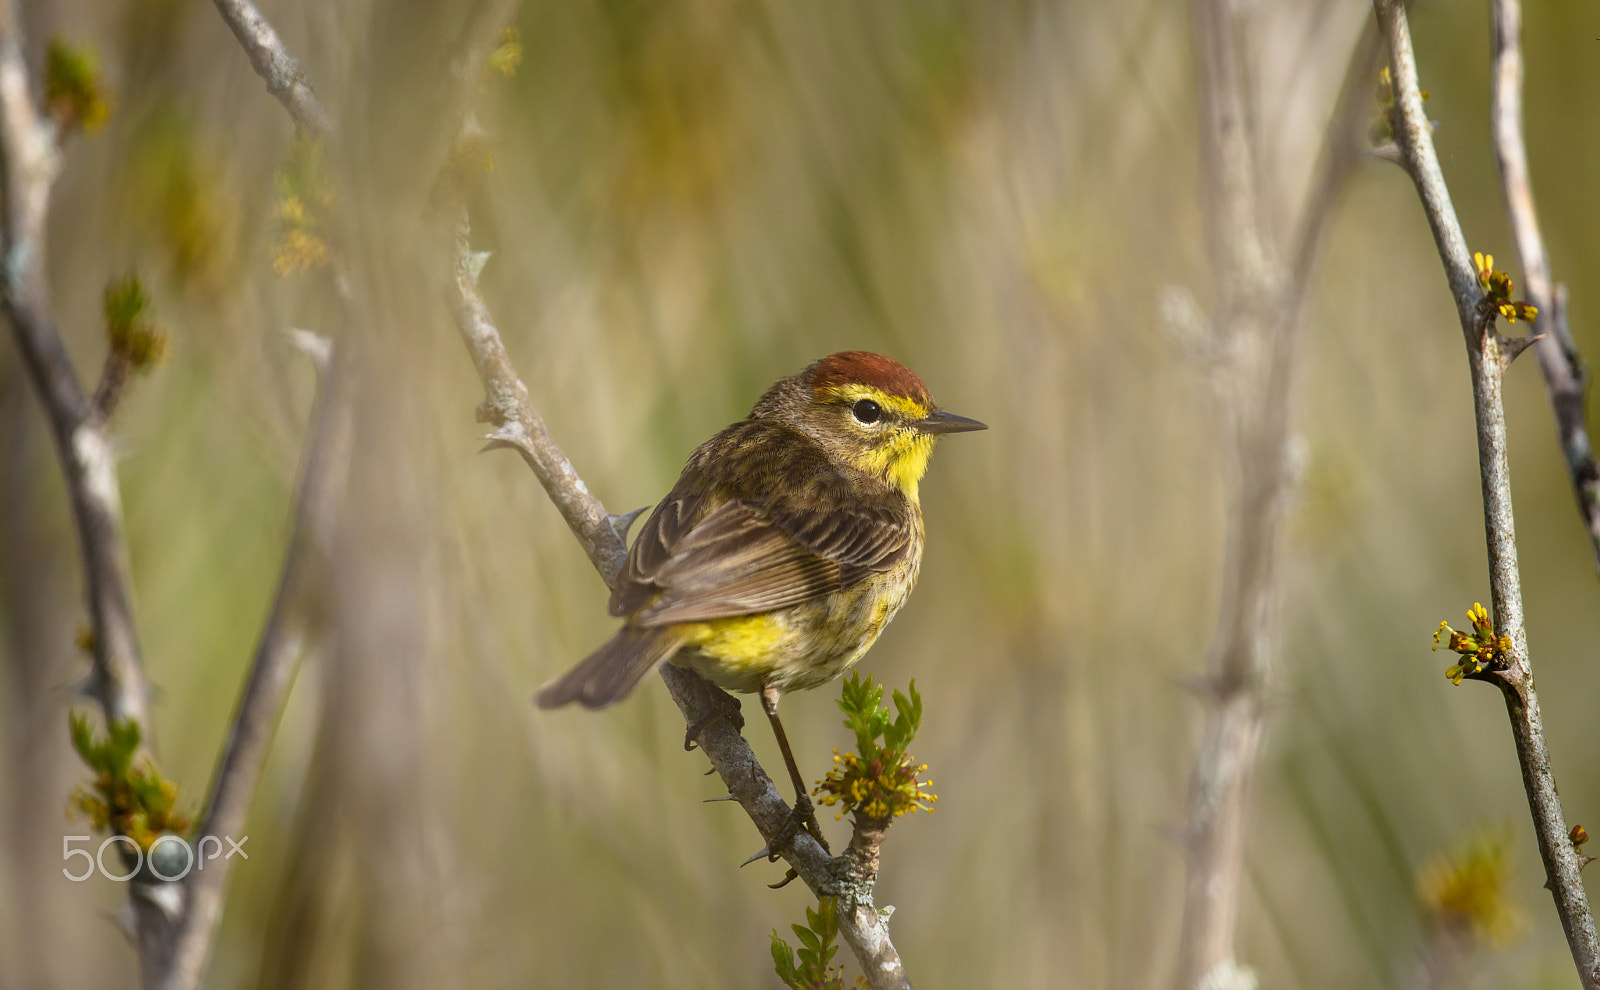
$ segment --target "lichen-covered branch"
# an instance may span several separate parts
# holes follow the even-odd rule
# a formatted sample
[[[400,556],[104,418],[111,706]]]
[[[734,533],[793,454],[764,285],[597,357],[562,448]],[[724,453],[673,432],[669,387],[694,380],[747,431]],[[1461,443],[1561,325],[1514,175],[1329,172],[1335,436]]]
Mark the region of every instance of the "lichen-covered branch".
[[[1550,763],[1528,651],[1520,586],[1502,396],[1503,377],[1516,348],[1495,331],[1494,311],[1481,305],[1483,297],[1472,260],[1439,165],[1424,109],[1406,13],[1400,0],[1374,0],[1380,27],[1391,57],[1395,96],[1394,129],[1404,165],[1416,185],[1454,296],[1470,362],[1495,629],[1511,643],[1504,668],[1491,675],[1504,695],[1547,880],[1585,990],[1600,988],[1600,943],[1580,874],[1581,858],[1569,838]]]
[[[487,393],[479,418],[494,425],[490,443],[514,448],[526,461],[608,585],[615,581],[627,556],[623,534],[629,517],[612,516],[592,495],[531,404],[526,387],[515,372],[495,324],[477,292],[477,277],[486,256],[471,252],[466,219],[458,225],[455,270],[449,286],[450,307]],[[910,986],[884,919],[873,904],[872,891],[876,878],[877,856],[833,859],[803,830],[778,851],[817,896],[839,896],[838,927],[874,990],[907,990]],[[691,671],[666,663],[660,673],[688,725],[707,724],[696,740],[729,790],[770,846],[788,821],[792,812],[740,733],[726,718],[707,718],[727,709],[727,700],[717,688]],[[859,824],[851,848],[863,843],[875,850],[882,837],[861,836]]]
[[[1600,477],[1585,420],[1587,372],[1567,326],[1565,292],[1553,283],[1532,190],[1522,120],[1524,62],[1521,46],[1520,0],[1493,0],[1492,11],[1493,64],[1491,121],[1496,155],[1510,224],[1522,264],[1525,296],[1539,310],[1533,330],[1543,336],[1535,346],[1556,421],[1558,438],[1596,561],[1600,569]]]

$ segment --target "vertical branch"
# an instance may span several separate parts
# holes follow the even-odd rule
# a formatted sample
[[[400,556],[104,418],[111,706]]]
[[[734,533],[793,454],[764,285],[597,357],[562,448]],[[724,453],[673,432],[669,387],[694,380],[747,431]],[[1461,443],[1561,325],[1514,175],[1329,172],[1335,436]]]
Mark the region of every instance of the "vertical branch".
[[[342,354],[321,364],[322,390],[314,412],[295,505],[292,529],[274,598],[260,636],[196,836],[198,848],[208,836],[220,840],[241,834],[251,799],[268,754],[275,728],[298,670],[304,639],[304,599],[316,534],[329,532],[338,494],[340,470],[348,460],[350,441],[349,372]],[[190,990],[199,986],[219,919],[231,858],[218,858],[187,875],[185,908],[172,934],[163,990]]]
[[[1291,485],[1288,450],[1294,355],[1299,314],[1329,215],[1356,157],[1350,135],[1363,95],[1358,79],[1374,57],[1371,39],[1357,46],[1298,220],[1290,268],[1285,272],[1273,246],[1257,162],[1258,142],[1248,101],[1241,13],[1230,0],[1196,0],[1192,15],[1201,80],[1202,165],[1206,231],[1219,289],[1213,328],[1226,363],[1218,369],[1229,489],[1227,537],[1218,623],[1200,692],[1206,704],[1206,719],[1191,776],[1185,837],[1186,878],[1176,986],[1183,990],[1239,975],[1233,949],[1253,777],[1276,633],[1281,518]]]
[[[1544,336],[1534,344],[1553,410],[1559,440],[1598,569],[1600,565],[1600,476],[1584,419],[1587,373],[1567,326],[1565,294],[1552,281],[1548,255],[1542,237],[1529,174],[1522,115],[1524,66],[1520,38],[1520,0],[1492,0],[1493,67],[1491,120],[1495,149],[1507,211],[1522,266],[1526,298],[1539,309],[1533,331]]]
[[[1482,306],[1473,265],[1440,168],[1423,106],[1407,19],[1401,0],[1374,0],[1377,16],[1391,55],[1396,99],[1395,131],[1405,165],[1418,190],[1456,302],[1471,369],[1495,630],[1511,640],[1506,669],[1486,674],[1503,692],[1547,881],[1583,986],[1588,990],[1600,989],[1600,942],[1580,874],[1581,858],[1569,839],[1546,744],[1526,638],[1515,537],[1502,394],[1503,376],[1517,348],[1494,331],[1494,309]]]
[[[39,115],[28,81],[19,16],[13,0],[0,0],[0,156],[3,160],[4,225],[0,235],[0,305],[11,324],[20,355],[49,422],[79,541],[92,639],[92,668],[84,693],[99,704],[107,721],[136,722],[149,739],[148,695],[140,661],[115,456],[103,415],[83,389],[51,313],[43,264],[50,193],[59,163],[54,123]],[[129,894],[143,985],[153,986],[160,974],[171,923],[182,902],[166,888],[137,883]]]
[[[51,314],[42,262],[50,192],[57,166],[54,126],[38,113],[28,82],[17,11],[12,0],[0,0],[0,149],[4,162],[3,264],[0,268],[0,303],[12,325],[22,359],[50,422],[80,541],[93,642],[93,669],[86,692],[99,702],[108,721],[136,721],[149,737],[147,691],[140,667],[118,481],[106,420],[116,385],[97,401],[85,394]],[[200,835],[231,833],[239,828],[298,657],[298,637],[284,627],[284,614],[299,573],[291,545],[277,600],[264,632]],[[141,984],[147,987],[196,987],[215,928],[226,861],[217,861],[210,870],[192,870],[184,881],[134,884],[130,891]],[[326,444],[314,444],[308,456],[301,508],[320,506],[327,494],[321,471]],[[286,101],[308,114],[302,125],[315,127],[320,108],[289,59],[293,80],[285,89]],[[271,37],[271,30],[257,14],[253,32]]]
[[[102,419],[83,390],[50,310],[44,270],[46,222],[51,190],[58,166],[53,123],[40,117],[30,89],[22,48],[21,28],[14,0],[0,0],[0,151],[4,160],[4,204],[3,259],[0,263],[0,302],[12,326],[19,351],[48,419],[72,508],[81,550],[93,646],[93,668],[87,692],[100,703],[108,719],[131,720],[147,726],[147,697],[133,615],[120,496],[113,450]]]
[[[1239,41],[1239,15],[1230,0],[1198,0],[1191,10],[1201,75],[1202,195],[1208,240],[1219,286],[1213,332],[1228,344],[1229,366],[1217,370],[1233,379],[1221,390],[1230,488],[1221,609],[1201,694],[1206,705],[1205,723],[1190,780],[1185,840],[1186,878],[1176,986],[1184,990],[1231,972],[1250,790],[1260,735],[1275,602],[1273,575],[1283,480],[1283,441],[1260,406],[1270,382],[1271,325],[1268,314],[1280,276],[1265,241]]]

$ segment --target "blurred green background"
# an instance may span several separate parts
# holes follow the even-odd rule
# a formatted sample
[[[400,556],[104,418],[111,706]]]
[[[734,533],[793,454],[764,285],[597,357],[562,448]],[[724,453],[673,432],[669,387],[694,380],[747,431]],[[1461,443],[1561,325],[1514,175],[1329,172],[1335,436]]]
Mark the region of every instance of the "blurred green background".
[[[862,666],[892,687],[916,678],[927,707],[914,755],[930,764],[938,806],[891,831],[877,897],[918,987],[1168,986],[1184,875],[1177,837],[1201,708],[1183,685],[1203,671],[1221,566],[1222,490],[1213,394],[1205,371],[1159,316],[1169,286],[1214,301],[1197,200],[1196,79],[1187,7],[1176,3],[902,0],[812,5],[753,0],[541,0],[516,7],[522,65],[475,100],[494,164],[473,192],[475,246],[495,249],[482,288],[535,403],[591,488],[614,512],[654,503],[695,445],[746,411],[767,384],[836,349],[877,349],[919,371],[942,405],[992,427],[942,444],[922,491],[929,538],[920,589]],[[169,0],[37,0],[22,5],[35,68],[52,34],[94,47],[116,100],[105,130],[69,141],[51,218],[48,262],[57,315],[85,379],[99,371],[101,286],[136,267],[170,336],[168,360],[134,387],[118,414],[123,493],[159,755],[193,807],[201,800],[279,568],[314,376],[282,332],[292,325],[360,342],[365,416],[327,594],[330,623],[299,676],[248,824],[250,859],[235,866],[209,987],[774,987],[767,933],[803,918],[804,890],[767,891],[777,867],[737,865],[762,842],[682,743],[679,714],[655,683],[604,715],[533,710],[530,693],[609,636],[605,590],[528,470],[510,454],[480,455],[479,384],[442,301],[446,231],[382,197],[406,185],[415,150],[398,137],[450,71],[448,41],[468,15],[446,4],[276,0],[263,5],[350,136],[338,194],[371,305],[350,326],[313,275],[274,276],[276,184],[293,132],[210,5]],[[1369,162],[1341,198],[1305,315],[1294,414],[1303,480],[1289,515],[1280,641],[1247,863],[1237,951],[1267,987],[1409,987],[1434,939],[1417,897],[1418,872],[1474,834],[1505,836],[1508,931],[1470,953],[1455,987],[1572,987],[1571,962],[1543,882],[1500,696],[1481,684],[1450,687],[1429,635],[1488,595],[1468,372],[1449,295],[1411,183],[1396,167]],[[61,877],[66,795],[83,774],[66,740],[83,615],[77,550],[48,435],[9,341],[0,350],[0,782],[0,987],[133,987],[135,957],[114,924],[124,888]],[[1512,371],[1506,392],[1530,642],[1568,820],[1600,823],[1598,586],[1535,362]],[[1527,7],[1529,156],[1556,277],[1569,285],[1578,347],[1595,358],[1600,92],[1600,17],[1591,3]],[[1365,4],[1267,0],[1250,21],[1265,169],[1279,212],[1300,199]],[[1435,1],[1415,10],[1413,26],[1441,156],[1469,241],[1519,277],[1489,145],[1487,5]],[[787,699],[785,722],[809,776],[848,742],[828,689]],[[774,767],[771,735],[753,725],[751,744]]]

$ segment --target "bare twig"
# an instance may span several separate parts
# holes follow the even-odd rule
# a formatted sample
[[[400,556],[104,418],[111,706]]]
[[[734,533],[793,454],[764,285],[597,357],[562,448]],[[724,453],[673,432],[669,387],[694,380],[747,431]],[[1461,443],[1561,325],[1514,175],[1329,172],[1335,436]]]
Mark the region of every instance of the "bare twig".
[[[109,420],[124,394],[133,370],[132,361],[121,349],[114,347],[108,351],[101,375],[90,402],[103,420]]]
[[[1552,284],[1548,254],[1543,242],[1530,179],[1522,121],[1524,63],[1520,43],[1520,0],[1493,0],[1492,25],[1494,67],[1491,118],[1495,148],[1507,210],[1523,269],[1526,299],[1539,309],[1533,332],[1544,335],[1535,345],[1555,417],[1559,441],[1566,460],[1579,510],[1590,539],[1596,563],[1600,569],[1600,476],[1584,419],[1587,372],[1567,326],[1564,290]]]
[[[1282,510],[1291,486],[1288,425],[1297,324],[1324,230],[1338,193],[1358,158],[1350,134],[1362,103],[1355,79],[1372,59],[1370,40],[1357,47],[1298,221],[1292,265],[1286,272],[1277,259],[1258,172],[1257,139],[1250,125],[1240,13],[1229,0],[1199,0],[1193,18],[1202,76],[1202,136],[1207,236],[1217,270],[1216,352],[1229,356],[1219,368],[1230,489],[1221,610],[1202,693],[1207,705],[1206,721],[1191,777],[1185,840],[1187,871],[1176,986],[1184,990],[1238,971],[1233,949],[1252,778],[1265,708],[1265,692],[1275,644],[1276,580]]]
[[[612,516],[591,494],[530,403],[526,387],[514,371],[498,331],[477,292],[477,277],[486,256],[470,252],[468,227],[464,218],[458,227],[456,266],[449,288],[451,309],[487,392],[479,418],[495,424],[490,443],[511,447],[523,456],[608,585],[614,583],[627,556],[623,535],[630,517]],[[778,851],[817,896],[839,896],[838,926],[874,990],[900,990],[911,987],[889,935],[885,917],[874,907],[872,892],[876,877],[878,837],[863,836],[859,823],[851,847],[872,848],[874,855],[833,859],[804,831]],[[718,774],[770,846],[789,819],[791,811],[737,729],[725,719],[713,719],[696,739]],[[688,725],[701,725],[727,705],[719,690],[691,671],[666,663],[660,672]]]
[[[299,62],[290,54],[271,25],[250,0],[214,0],[215,6],[244,49],[254,69],[266,84],[268,90],[284,107],[296,124],[312,135],[322,135],[331,129],[330,117],[309,82]]]
[[[197,848],[203,849],[207,837],[220,841],[240,833],[279,718],[298,669],[305,635],[304,599],[316,533],[326,532],[336,507],[342,466],[347,463],[350,434],[349,371],[341,353],[321,368],[322,389],[313,418],[294,510],[294,520],[274,599],[258,642],[247,680],[233,717],[230,735],[213,780],[210,798],[196,834]],[[223,892],[232,858],[218,858],[187,876],[185,909],[175,928],[163,990],[187,990],[199,986],[221,912]]]
[[[452,313],[485,386],[486,397],[478,413],[479,421],[496,424],[489,443],[514,449],[528,463],[607,585],[614,583],[626,560],[622,518],[610,515],[587,488],[533,408],[526,387],[516,375],[489,314],[476,291],[477,276],[488,256],[471,252],[464,218],[458,233],[455,271],[449,298]]]
[[[1475,270],[1439,165],[1424,110],[1406,14],[1401,0],[1374,0],[1378,19],[1391,55],[1396,101],[1395,129],[1405,165],[1418,190],[1455,300],[1471,367],[1495,631],[1512,642],[1506,669],[1489,673],[1505,697],[1522,774],[1549,886],[1584,988],[1600,989],[1600,943],[1580,874],[1581,858],[1569,839],[1545,741],[1526,639],[1517,557],[1504,416],[1501,394],[1504,373],[1509,363],[1508,342],[1495,331],[1493,311],[1481,306]]]

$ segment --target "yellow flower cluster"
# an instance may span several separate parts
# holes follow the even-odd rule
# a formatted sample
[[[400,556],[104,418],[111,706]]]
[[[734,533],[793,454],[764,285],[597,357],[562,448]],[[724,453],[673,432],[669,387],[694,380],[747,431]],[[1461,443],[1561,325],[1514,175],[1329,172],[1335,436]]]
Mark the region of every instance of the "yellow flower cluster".
[[[869,818],[887,820],[908,814],[920,809],[930,811],[938,796],[927,790],[931,782],[918,780],[918,775],[927,771],[927,764],[913,766],[908,756],[901,754],[890,764],[881,757],[865,761],[855,752],[842,753],[835,749],[832,768],[814,792],[822,804],[841,806],[836,818],[842,818],[845,813],[856,811]]]
[[[281,277],[304,271],[319,269],[326,264],[328,256],[327,245],[322,239],[305,227],[288,226],[272,249],[271,257],[274,273]],[[280,216],[287,212],[280,208]]]
[[[135,722],[111,722],[105,737],[97,738],[86,717],[70,712],[69,717],[73,746],[93,773],[90,783],[76,787],[68,800],[68,817],[86,819],[94,828],[126,836],[147,852],[162,833],[184,833],[191,825],[190,817],[176,810],[179,786],[163,776],[152,760],[140,750],[141,731]]]
[[[523,56],[523,49],[519,30],[514,27],[507,27],[502,32],[500,45],[491,51],[486,61],[485,71],[489,75],[496,75],[507,78],[514,76],[520,66]]]
[[[1518,927],[1518,914],[1508,894],[1506,844],[1503,836],[1483,832],[1449,853],[1439,855],[1418,873],[1416,886],[1418,899],[1424,913],[1429,919],[1489,944],[1504,944],[1514,936]]]
[[[1485,293],[1485,299],[1502,316],[1510,322],[1523,321],[1532,322],[1538,313],[1537,307],[1522,301],[1511,301],[1513,283],[1507,273],[1493,269],[1494,257],[1476,252],[1473,259],[1477,269],[1477,281]]]
[[[93,829],[125,835],[147,853],[161,835],[168,832],[185,832],[190,826],[189,818],[172,810],[178,796],[178,787],[174,782],[160,777],[152,766],[134,771],[141,776],[138,789],[155,791],[156,799],[148,805],[137,796],[135,786],[127,780],[117,782],[101,774],[91,785],[77,785],[69,796],[68,818],[87,820]]]
[[[276,206],[278,236],[270,251],[274,273],[281,276],[322,269],[330,263],[330,249],[325,236],[327,221],[334,198],[333,185],[325,164],[321,140],[301,133],[290,147],[288,158],[278,171],[279,196]]]
[[[1452,629],[1447,622],[1442,622],[1434,634],[1433,650],[1444,648],[1461,655],[1461,661],[1447,669],[1446,676],[1458,686],[1465,677],[1478,674],[1488,669],[1504,670],[1509,664],[1509,656],[1512,645],[1509,637],[1502,635],[1497,636],[1487,612],[1482,603],[1475,603],[1467,613],[1473,627],[1472,633]]]

